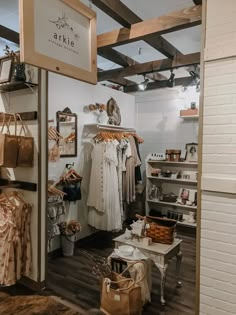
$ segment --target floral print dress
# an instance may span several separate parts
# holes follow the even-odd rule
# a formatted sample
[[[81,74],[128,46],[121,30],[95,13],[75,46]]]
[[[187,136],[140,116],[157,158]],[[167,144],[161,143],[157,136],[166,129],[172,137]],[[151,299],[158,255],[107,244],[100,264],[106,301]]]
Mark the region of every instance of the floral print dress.
[[[8,286],[13,285],[20,279],[22,275],[29,276],[31,272],[31,262],[32,258],[31,247],[30,226],[31,210],[32,212],[31,205],[18,202],[13,200],[11,204],[11,208],[7,208],[0,206],[0,285]]]

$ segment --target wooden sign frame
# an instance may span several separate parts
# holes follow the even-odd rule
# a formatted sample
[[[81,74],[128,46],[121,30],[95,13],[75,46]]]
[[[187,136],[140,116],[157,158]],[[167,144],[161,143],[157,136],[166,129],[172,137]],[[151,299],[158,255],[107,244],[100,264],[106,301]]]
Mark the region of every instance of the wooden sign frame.
[[[20,54],[21,62],[29,64],[60,74],[90,83],[97,84],[97,47],[96,24],[96,13],[79,1],[77,0],[20,0]],[[58,10],[55,9],[54,17],[50,20],[47,15],[47,5],[51,5],[51,13],[53,4],[58,4]],[[41,52],[41,47],[36,41],[43,41],[45,52]],[[36,29],[37,22],[38,26],[42,20],[43,37],[40,28]],[[73,17],[68,17],[61,9],[63,5],[67,15],[69,11]],[[37,10],[37,6],[43,6],[42,11]],[[49,32],[45,31],[45,27],[48,27]],[[57,23],[58,21],[64,23],[59,25]],[[85,24],[90,26],[86,29]],[[36,15],[41,14],[42,18]],[[85,41],[88,45],[83,45]],[[60,58],[56,58],[57,53]],[[80,36],[82,39],[80,43]],[[46,53],[48,50],[49,54]]]

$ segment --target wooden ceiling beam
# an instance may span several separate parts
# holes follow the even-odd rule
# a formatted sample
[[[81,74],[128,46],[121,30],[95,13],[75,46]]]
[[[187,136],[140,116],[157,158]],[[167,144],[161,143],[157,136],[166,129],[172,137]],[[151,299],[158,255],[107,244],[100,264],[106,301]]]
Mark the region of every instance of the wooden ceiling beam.
[[[111,47],[128,43],[144,39],[147,35],[154,35],[154,34],[159,36],[163,34],[195,26],[201,24],[201,6],[192,6],[192,7],[177,11],[161,17],[155,18],[134,24],[132,25],[130,29],[124,28],[119,29],[106,33],[97,36],[97,48],[106,47]]]
[[[129,29],[131,25],[142,21],[142,19],[138,17],[135,13],[128,8],[124,3],[119,0],[92,0],[93,5],[94,4],[105,13],[108,15],[113,19],[123,26]]]
[[[163,81],[159,81],[153,82],[148,83],[147,87],[145,90],[145,91],[162,88],[166,88],[167,86],[167,80]],[[175,86],[187,86],[191,84],[192,82],[192,77],[182,77],[184,78],[179,78],[175,79]],[[140,90],[137,84],[135,85],[124,87],[124,92],[128,93],[135,92],[140,92]]]
[[[137,64],[139,64],[140,63],[131,58],[111,48],[103,48],[98,50],[99,55],[123,67],[128,67]],[[151,74],[147,74],[147,77],[153,80],[164,80],[167,78],[161,74],[155,73],[149,73]],[[99,71],[102,72],[102,71],[103,70]]]
[[[123,78],[117,78],[119,79],[110,80],[108,81],[119,85],[120,85],[124,87],[131,86],[137,83],[134,83],[136,82]]]
[[[116,78],[119,78],[131,76],[137,74],[144,74],[161,71],[187,66],[194,64],[199,64],[200,62],[200,53],[192,53],[194,54],[182,55],[178,55],[173,59],[165,59],[148,62],[140,64],[136,64],[125,68],[121,68],[105,71],[98,73],[98,81],[108,80]]]
[[[16,44],[19,44],[19,33],[16,32],[2,25],[0,25],[0,37],[5,39]]]
[[[94,4],[100,9],[120,24],[124,27],[131,28],[132,24],[142,22],[142,19],[138,16],[123,3],[119,0],[113,1],[115,0],[92,0],[93,4]],[[155,49],[159,51],[163,54],[169,58],[171,58],[178,53],[182,53],[177,49],[165,39],[161,36],[150,36],[146,38],[145,37],[144,41]]]
[[[128,86],[137,84],[136,83],[136,82],[123,78],[116,78],[118,79],[109,80],[105,80],[122,86]],[[102,72],[105,71],[100,68],[98,68],[98,73],[101,72]]]
[[[133,65],[137,63],[135,60],[115,50],[111,48],[102,48],[98,49],[98,54],[104,58],[105,58],[123,67],[125,67]]]
[[[202,0],[193,0],[194,4],[197,5],[202,5]]]

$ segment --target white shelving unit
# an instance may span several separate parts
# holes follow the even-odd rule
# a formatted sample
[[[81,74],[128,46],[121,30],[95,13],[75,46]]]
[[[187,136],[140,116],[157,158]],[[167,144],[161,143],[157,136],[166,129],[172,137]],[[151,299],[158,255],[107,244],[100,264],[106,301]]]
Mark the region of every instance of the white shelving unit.
[[[190,190],[193,195],[197,190],[197,181],[198,163],[194,162],[180,162],[156,160],[147,160],[146,163],[146,213],[148,216],[151,209],[161,210],[164,215],[167,215],[168,211],[176,213],[180,213],[184,216],[182,222],[178,221],[178,225],[185,227],[196,228],[196,223],[189,222],[189,216],[190,212],[197,213],[197,206],[192,206],[175,202],[165,202],[161,200],[157,199],[150,198],[150,192],[153,185],[157,186],[159,190],[164,194],[173,193],[178,196],[179,196],[181,189],[185,189]],[[156,176],[152,176],[152,169],[161,169],[161,171],[169,170],[172,174],[176,174],[176,172],[179,172],[181,177],[177,178],[173,176],[172,177]]]

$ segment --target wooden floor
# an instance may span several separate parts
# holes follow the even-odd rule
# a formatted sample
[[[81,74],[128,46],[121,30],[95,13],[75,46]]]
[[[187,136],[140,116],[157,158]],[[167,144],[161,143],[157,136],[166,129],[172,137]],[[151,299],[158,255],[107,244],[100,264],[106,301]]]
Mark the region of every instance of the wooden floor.
[[[99,308],[100,290],[100,284],[96,277],[92,272],[92,265],[89,258],[83,254],[83,250],[94,256],[107,257],[113,250],[113,245],[112,240],[116,235],[109,233],[98,233],[95,238],[79,242],[79,247],[76,247],[74,257],[59,257],[55,259],[49,259],[48,264],[48,288],[57,294],[69,300],[74,303],[79,305],[86,310],[93,308]],[[165,296],[168,305],[164,306],[160,306],[160,275],[157,269],[153,268],[153,276],[152,303],[146,306],[142,315],[149,315],[153,314],[158,315],[193,315],[195,303],[195,251],[196,249],[195,236],[179,234],[178,237],[183,239],[183,241],[181,249],[183,253],[183,259],[181,271],[182,283],[182,288],[176,288],[175,265],[174,260],[169,266],[167,275]]]

